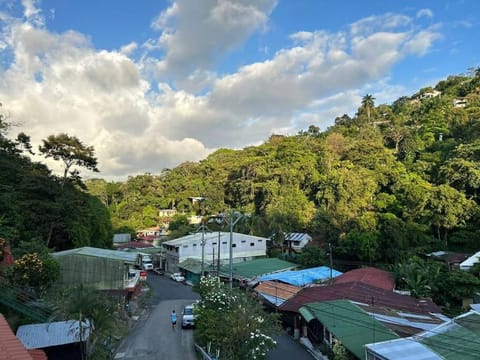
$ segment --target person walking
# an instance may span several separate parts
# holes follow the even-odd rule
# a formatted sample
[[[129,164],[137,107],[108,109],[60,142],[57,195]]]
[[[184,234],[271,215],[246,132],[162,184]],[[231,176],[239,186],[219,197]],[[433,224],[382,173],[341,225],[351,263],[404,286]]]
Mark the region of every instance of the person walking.
[[[172,330],[175,330],[177,319],[177,315],[175,311],[176,310],[172,310],[172,312],[170,316],[171,321],[172,325]]]

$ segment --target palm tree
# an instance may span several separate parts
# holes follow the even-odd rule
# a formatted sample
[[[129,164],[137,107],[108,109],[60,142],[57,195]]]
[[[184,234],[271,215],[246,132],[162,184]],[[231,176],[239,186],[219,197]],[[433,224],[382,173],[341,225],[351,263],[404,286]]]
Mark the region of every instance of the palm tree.
[[[374,102],[375,98],[374,99],[373,95],[367,93],[362,99],[362,106],[366,111],[368,120],[370,121],[371,114],[371,110],[372,110],[374,106]]]

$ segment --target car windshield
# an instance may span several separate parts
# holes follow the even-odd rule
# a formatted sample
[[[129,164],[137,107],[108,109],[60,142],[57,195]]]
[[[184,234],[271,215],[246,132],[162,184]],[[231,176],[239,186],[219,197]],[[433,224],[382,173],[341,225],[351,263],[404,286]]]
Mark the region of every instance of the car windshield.
[[[192,315],[193,313],[193,308],[185,308],[184,311],[184,315]]]

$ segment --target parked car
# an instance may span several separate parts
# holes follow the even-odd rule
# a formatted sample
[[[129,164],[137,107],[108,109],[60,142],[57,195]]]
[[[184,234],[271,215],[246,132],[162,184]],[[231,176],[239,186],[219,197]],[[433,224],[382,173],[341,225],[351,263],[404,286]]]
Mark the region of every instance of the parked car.
[[[190,328],[194,328],[195,324],[195,317],[196,317],[194,313],[195,305],[196,305],[194,302],[193,304],[185,306],[182,312],[182,318],[181,325],[183,329]]]
[[[186,280],[185,279],[184,276],[180,273],[172,273],[170,276],[171,279],[178,282],[182,282]]]

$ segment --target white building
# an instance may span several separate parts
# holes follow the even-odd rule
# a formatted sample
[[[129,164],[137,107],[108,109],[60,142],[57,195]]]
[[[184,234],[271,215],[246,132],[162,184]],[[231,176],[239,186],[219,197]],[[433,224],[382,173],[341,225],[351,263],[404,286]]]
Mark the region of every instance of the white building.
[[[230,232],[200,232],[161,243],[165,251],[166,271],[170,272],[174,272],[178,271],[178,264],[190,257],[202,261],[202,244],[204,244],[203,259],[205,264],[209,265],[218,261],[219,253],[221,265],[229,263],[230,250],[229,246],[230,242]],[[232,262],[240,262],[266,256],[267,242],[270,239],[250,235],[232,232]]]

